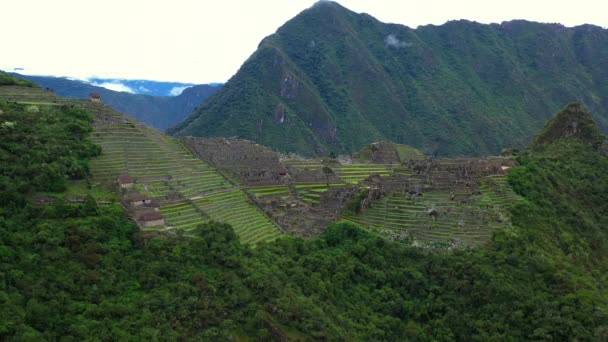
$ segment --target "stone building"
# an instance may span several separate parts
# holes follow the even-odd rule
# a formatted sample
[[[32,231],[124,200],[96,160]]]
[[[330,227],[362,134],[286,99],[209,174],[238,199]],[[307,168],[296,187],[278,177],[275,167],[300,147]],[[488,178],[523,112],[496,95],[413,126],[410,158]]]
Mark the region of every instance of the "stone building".
[[[157,211],[148,211],[143,213],[137,218],[138,223],[142,228],[156,226],[164,226],[165,222],[163,217],[161,213]]]
[[[152,199],[151,199],[146,195],[137,193],[133,193],[133,194],[128,195],[126,199],[128,204],[133,207],[143,207],[152,203]]]
[[[123,174],[119,175],[117,180],[120,187],[124,189],[131,188],[133,187],[134,183],[132,178],[127,174]]]
[[[101,95],[99,93],[93,92],[95,93],[90,93],[89,98],[92,102],[101,102]]]

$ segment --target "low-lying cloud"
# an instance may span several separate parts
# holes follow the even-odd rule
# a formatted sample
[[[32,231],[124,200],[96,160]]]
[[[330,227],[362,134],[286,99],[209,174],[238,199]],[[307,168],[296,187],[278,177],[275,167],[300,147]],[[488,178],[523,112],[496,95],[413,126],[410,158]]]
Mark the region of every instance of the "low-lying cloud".
[[[397,48],[404,48],[412,46],[412,43],[411,43],[404,41],[399,40],[394,34],[390,34],[385,38],[385,42],[387,46],[391,46]]]
[[[92,83],[92,85],[105,88],[111,90],[121,92],[125,92],[135,94],[136,92],[131,88],[121,83],[113,82],[105,82],[101,83]]]
[[[186,88],[189,88],[189,86],[175,86],[177,87],[173,87],[169,92],[169,95],[172,96],[177,96],[181,94]]]

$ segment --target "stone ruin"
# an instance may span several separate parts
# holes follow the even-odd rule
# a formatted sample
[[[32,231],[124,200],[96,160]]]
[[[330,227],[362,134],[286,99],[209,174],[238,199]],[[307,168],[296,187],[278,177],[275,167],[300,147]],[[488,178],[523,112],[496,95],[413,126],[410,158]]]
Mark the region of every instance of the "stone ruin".
[[[399,164],[401,161],[395,143],[391,142],[383,141],[375,142],[370,144],[358,152],[353,154],[353,162],[365,163],[388,164]]]
[[[359,186],[353,185],[347,185],[331,188],[321,195],[320,203],[316,204],[307,203],[297,200],[294,195],[287,198],[279,196],[273,196],[263,199],[254,199],[260,208],[287,232],[305,237],[310,237],[320,235],[330,222],[334,221],[340,218],[348,206],[358,194],[360,190]]]
[[[508,157],[464,158],[444,158],[438,159],[426,157],[413,149],[388,142],[379,142],[370,145],[350,158],[307,159],[294,155],[281,155],[268,148],[247,140],[232,138],[188,138],[181,139],[197,156],[218,168],[235,176],[245,185],[253,188],[268,186],[285,186],[287,191],[261,196],[249,195],[253,202],[286,231],[302,236],[314,236],[322,233],[329,223],[342,217],[347,209],[356,206],[363,211],[385,196],[398,195],[419,203],[426,194],[436,193],[447,197],[441,200],[458,206],[473,202],[475,197],[480,194],[480,185],[482,178],[490,176],[505,175],[511,167],[516,166],[516,162]],[[393,164],[391,176],[373,175],[355,185],[344,182],[335,171],[341,164]],[[478,215],[475,211],[463,214],[465,209],[453,209],[449,207],[431,208],[420,214],[436,219],[440,216],[443,220],[453,216],[455,220],[462,219],[459,215]],[[331,187],[320,193],[318,203],[302,200],[300,184],[324,185],[328,183],[345,185]],[[357,197],[361,203],[352,203]],[[410,154],[413,159],[406,159]],[[365,190],[363,197],[359,198]]]
[[[266,147],[247,140],[234,138],[206,138],[184,137],[182,140],[199,158],[213,165],[219,169],[237,176],[245,185],[256,186],[284,184],[288,175],[285,167],[280,164],[279,159],[279,154]]]
[[[480,180],[485,177],[505,175],[509,169],[517,165],[515,160],[503,157],[469,158],[448,158],[406,161],[401,165],[412,170],[413,174],[409,176],[396,176],[386,177],[372,176],[363,181],[362,184],[374,190],[376,199],[390,193],[404,193],[413,196],[422,196],[428,192],[452,193],[452,200],[466,200],[466,197],[479,194]]]

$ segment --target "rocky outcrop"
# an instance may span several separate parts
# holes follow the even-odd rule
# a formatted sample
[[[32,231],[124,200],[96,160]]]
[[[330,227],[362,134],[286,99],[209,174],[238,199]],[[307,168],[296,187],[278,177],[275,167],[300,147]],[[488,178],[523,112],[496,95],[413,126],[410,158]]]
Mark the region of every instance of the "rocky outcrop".
[[[576,139],[590,143],[600,149],[605,140],[594,120],[590,112],[586,110],[581,103],[571,103],[565,107],[552,119],[548,121],[544,128],[533,143],[532,148],[537,147],[564,139]]]

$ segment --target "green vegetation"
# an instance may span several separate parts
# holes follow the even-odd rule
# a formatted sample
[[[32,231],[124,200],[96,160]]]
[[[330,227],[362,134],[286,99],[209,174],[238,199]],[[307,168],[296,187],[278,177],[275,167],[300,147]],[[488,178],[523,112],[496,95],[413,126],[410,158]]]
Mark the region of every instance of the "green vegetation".
[[[33,82],[22,79],[17,78],[3,71],[0,71],[0,86],[4,86],[11,85],[29,87],[39,87]]]
[[[256,229],[255,248],[240,243],[239,237],[228,224],[207,223],[189,231],[193,238],[176,235],[145,237],[127,218],[122,206],[98,204],[92,196],[77,204],[60,201],[40,207],[25,200],[32,191],[64,190],[67,179],[86,180],[87,159],[99,151],[89,140],[90,116],[79,108],[60,107],[29,113],[23,105],[0,103],[2,111],[0,225],[0,339],[29,341],[52,340],[268,340],[272,339],[313,340],[476,340],[604,340],[608,339],[608,173],[608,160],[591,141],[576,136],[535,147],[518,155],[521,166],[512,170],[507,179],[522,198],[511,208],[513,227],[496,230],[491,243],[477,248],[445,251],[439,243],[436,250],[422,249],[379,238],[350,223],[333,223],[319,239],[286,237],[263,243],[271,229]],[[237,189],[209,194],[193,201],[194,206],[209,210],[227,222],[255,221],[252,206],[239,208],[247,199]],[[183,216],[192,215],[193,206],[183,203],[163,207],[166,214],[181,212]],[[265,218],[258,210],[257,215],[262,223]]]
[[[91,161],[91,171],[96,182],[101,183],[113,182],[119,174],[126,173],[136,179],[134,189],[161,202],[160,211],[163,215],[168,228],[189,236],[196,235],[196,227],[212,219],[219,222],[225,222],[231,224],[244,243],[257,243],[275,238],[281,234],[279,228],[268,219],[250,202],[242,191],[237,189],[215,169],[201,160],[194,157],[180,142],[153,129],[117,113],[97,108],[95,111],[98,117],[94,125],[93,141],[103,147],[102,156]]]
[[[334,169],[335,174],[347,183],[351,183],[356,184],[361,181],[372,175],[388,176],[392,174],[392,165],[372,164],[344,164],[339,167],[335,168]]]
[[[513,192],[503,177],[490,177],[483,180],[481,188],[482,194],[481,198],[470,203],[460,200],[469,197],[467,193],[436,191],[426,192],[420,197],[401,192],[392,193],[372,203],[370,208],[362,212],[357,213],[353,211],[347,212],[344,218],[381,235],[394,239],[410,241],[417,245],[434,245],[440,242],[447,246],[455,245],[459,247],[466,246],[477,246],[489,242],[497,229],[510,227],[509,208],[517,203],[518,198]]]
[[[288,194],[289,190],[287,186],[267,186],[265,187],[251,187],[247,189],[247,191],[257,197],[260,197],[272,195],[279,195]]]
[[[32,111],[30,106],[0,101],[0,131],[2,138],[0,142],[0,201],[4,205],[21,205],[27,196],[35,191],[50,192],[63,192],[70,180],[83,179],[89,174],[87,159],[100,154],[100,149],[92,143],[88,137],[91,130],[89,122],[92,118],[86,111],[75,107],[42,107]]]
[[[265,216],[261,213],[259,209],[249,202],[243,192],[239,190],[232,190],[207,195],[192,201],[195,207],[200,208],[203,212],[207,213],[212,220],[229,224],[234,228],[236,232],[244,243],[250,243],[254,244],[275,239],[280,233],[277,226]]]
[[[173,229],[181,230],[187,235],[191,235],[200,224],[208,222],[208,218],[189,201],[185,202],[182,202],[161,207],[160,211],[165,219],[166,224]]]
[[[326,184],[312,183],[310,184],[295,184],[294,188],[300,199],[306,202],[316,204],[320,203],[320,198],[323,193],[329,190],[329,188],[334,187],[344,186],[344,184],[338,183],[330,184]]]
[[[43,87],[51,88],[58,95],[70,98],[88,99],[91,92],[100,94],[103,103],[107,104],[117,111],[131,115],[140,121],[159,129],[164,130],[177,124],[182,121],[203,101],[218,90],[220,86],[204,85],[197,85],[187,88],[179,96],[155,96],[115,91],[76,80],[58,77],[19,75],[25,79],[35,82]],[[25,83],[30,81],[21,80]]]
[[[264,39],[234,77],[217,93],[200,106],[196,112],[170,132],[177,135],[210,136],[238,136],[284,151],[296,152],[305,155],[349,154],[374,141],[385,140],[412,145],[431,155],[496,155],[505,147],[524,147],[542,127],[543,123],[567,101],[581,100],[597,114],[595,118],[604,129],[608,129],[608,112],[605,105],[608,95],[608,70],[603,63],[608,57],[608,30],[590,25],[567,28],[560,25],[515,21],[494,25],[487,25],[466,21],[452,21],[440,26],[428,25],[412,29],[399,25],[382,23],[368,15],[354,13],[335,3],[326,1],[303,12],[285,24],[274,34]]]

